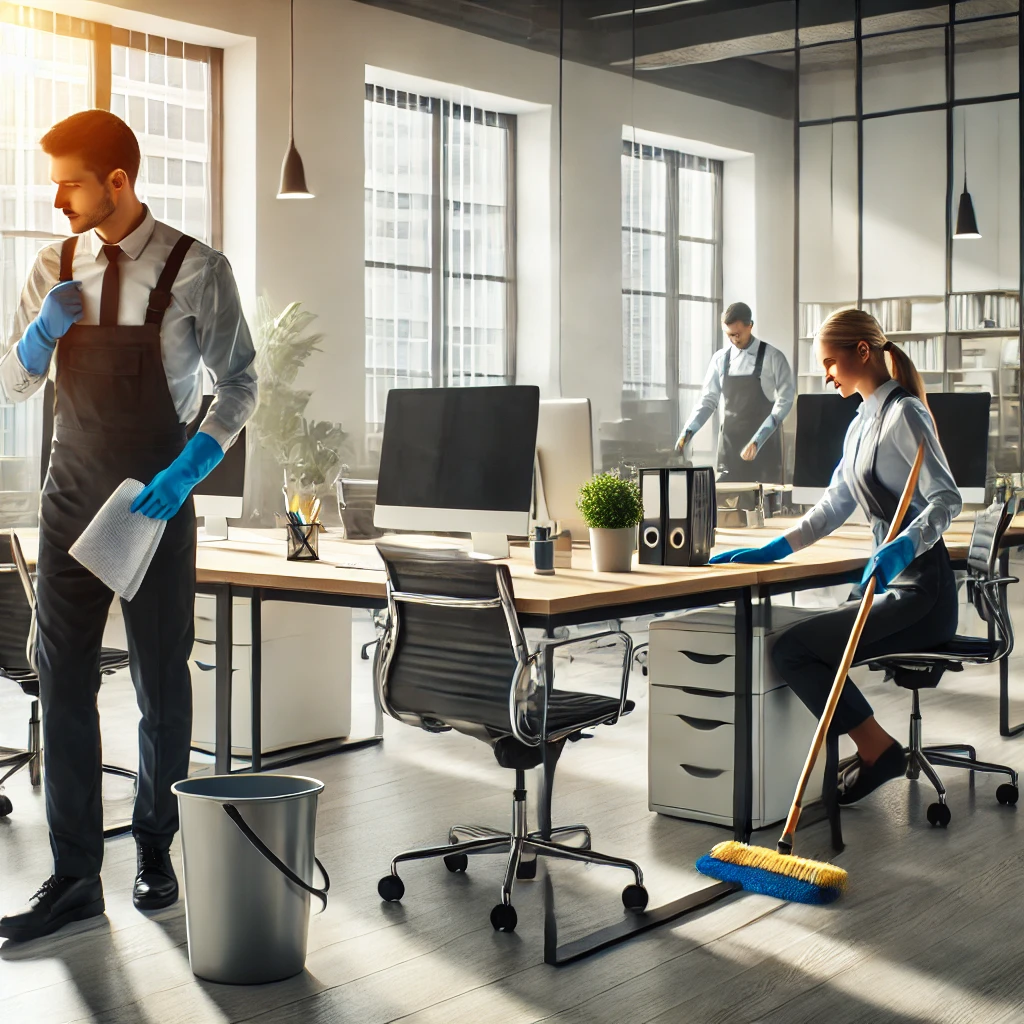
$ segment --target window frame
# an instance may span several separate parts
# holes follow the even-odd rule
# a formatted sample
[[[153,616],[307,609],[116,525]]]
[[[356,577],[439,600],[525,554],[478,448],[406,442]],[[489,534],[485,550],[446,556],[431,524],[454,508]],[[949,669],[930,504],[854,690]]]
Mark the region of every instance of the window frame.
[[[721,160],[689,154],[669,147],[644,143],[623,137],[621,155],[631,159],[663,161],[666,167],[664,231],[625,223],[620,225],[620,233],[628,232],[631,236],[663,237],[665,240],[665,290],[627,287],[624,279],[621,294],[624,297],[665,299],[665,399],[637,395],[635,399],[642,402],[669,402],[672,433],[681,431],[680,398],[683,391],[702,391],[703,379],[684,383],[681,375],[680,303],[683,301],[702,302],[712,305],[712,356],[722,345],[719,321],[723,310],[723,247],[724,247],[723,202],[722,202],[724,165]],[[714,175],[712,233],[710,238],[680,234],[681,217],[679,194],[680,170],[697,170]],[[714,246],[712,296],[683,293],[680,286],[680,242],[694,242]],[[632,383],[644,388],[646,382],[627,382],[624,366],[622,389],[624,394],[632,394],[636,390],[626,386]],[[624,331],[624,354],[631,337]],[[620,182],[620,192],[626,183]]]
[[[448,383],[452,370],[450,358],[451,341],[448,303],[449,283],[454,280],[498,282],[506,287],[505,322],[504,383],[514,383],[516,372],[517,255],[516,250],[516,159],[517,151],[516,116],[426,95],[366,82],[364,86],[364,100],[390,107],[418,110],[431,115],[430,265],[425,267],[366,259],[364,250],[364,275],[370,269],[429,274],[431,302],[430,331],[430,377],[425,383],[432,387],[460,386]],[[506,132],[505,231],[506,276],[452,270],[448,227],[456,198],[447,194],[446,184],[449,178],[450,123],[461,114],[469,110],[473,123],[502,128]],[[394,366],[367,366],[363,373],[408,375],[409,370]],[[380,425],[366,419],[367,427],[380,429]]]

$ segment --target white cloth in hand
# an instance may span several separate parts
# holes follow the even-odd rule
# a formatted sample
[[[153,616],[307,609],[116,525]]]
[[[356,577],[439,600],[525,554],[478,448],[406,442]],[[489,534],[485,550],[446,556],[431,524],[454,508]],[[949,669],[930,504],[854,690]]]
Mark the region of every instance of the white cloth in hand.
[[[120,597],[129,602],[136,595],[156,552],[166,527],[166,521],[130,512],[130,505],[145,487],[139,480],[126,479],[106,501],[80,536],[70,548],[70,554]]]

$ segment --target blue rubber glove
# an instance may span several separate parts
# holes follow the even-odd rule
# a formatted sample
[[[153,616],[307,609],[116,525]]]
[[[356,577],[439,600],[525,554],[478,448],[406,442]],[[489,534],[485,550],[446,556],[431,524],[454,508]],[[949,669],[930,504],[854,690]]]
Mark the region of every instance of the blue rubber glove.
[[[792,554],[793,550],[789,541],[784,537],[778,537],[759,547],[733,549],[714,556],[709,559],[709,564],[737,563],[756,564],[764,564],[773,562]]]
[[[31,374],[38,376],[47,372],[57,339],[64,335],[70,327],[83,316],[83,307],[80,282],[69,281],[56,284],[44,298],[38,315],[29,325],[17,346],[18,357],[24,368]]]
[[[224,452],[219,443],[209,434],[199,430],[169,467],[157,473],[134,501],[130,510],[154,519],[170,520],[177,513],[196,485],[209,474],[224,457]]]
[[[914,543],[906,534],[902,534],[892,541],[883,545],[874,552],[866,567],[861,580],[862,587],[872,575],[876,580],[876,593],[884,593],[892,580],[908,567],[915,557]]]

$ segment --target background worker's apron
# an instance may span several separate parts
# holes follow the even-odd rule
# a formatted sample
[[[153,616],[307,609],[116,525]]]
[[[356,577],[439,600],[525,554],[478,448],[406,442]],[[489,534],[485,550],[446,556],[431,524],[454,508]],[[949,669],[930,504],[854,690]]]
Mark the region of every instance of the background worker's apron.
[[[758,340],[759,347],[753,372],[749,375],[731,375],[729,371],[732,344],[727,347],[724,359],[722,375],[723,415],[718,448],[718,465],[719,479],[723,481],[782,483],[782,441],[779,427],[763,443],[754,459],[748,462],[741,459],[741,454],[773,409],[774,402],[766,396],[761,385],[761,375],[767,347],[766,343]]]

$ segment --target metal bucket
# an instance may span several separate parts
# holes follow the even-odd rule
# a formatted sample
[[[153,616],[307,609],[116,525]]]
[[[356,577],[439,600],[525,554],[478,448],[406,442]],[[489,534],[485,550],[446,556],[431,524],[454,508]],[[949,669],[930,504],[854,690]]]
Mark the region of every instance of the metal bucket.
[[[255,984],[278,981],[302,972],[306,956],[310,893],[318,897],[326,908],[329,879],[314,854],[317,800],[325,784],[312,778],[268,774],[236,774],[186,779],[171,787],[179,802],[189,958],[193,974],[216,983]],[[312,886],[315,863],[325,877],[323,890]]]

